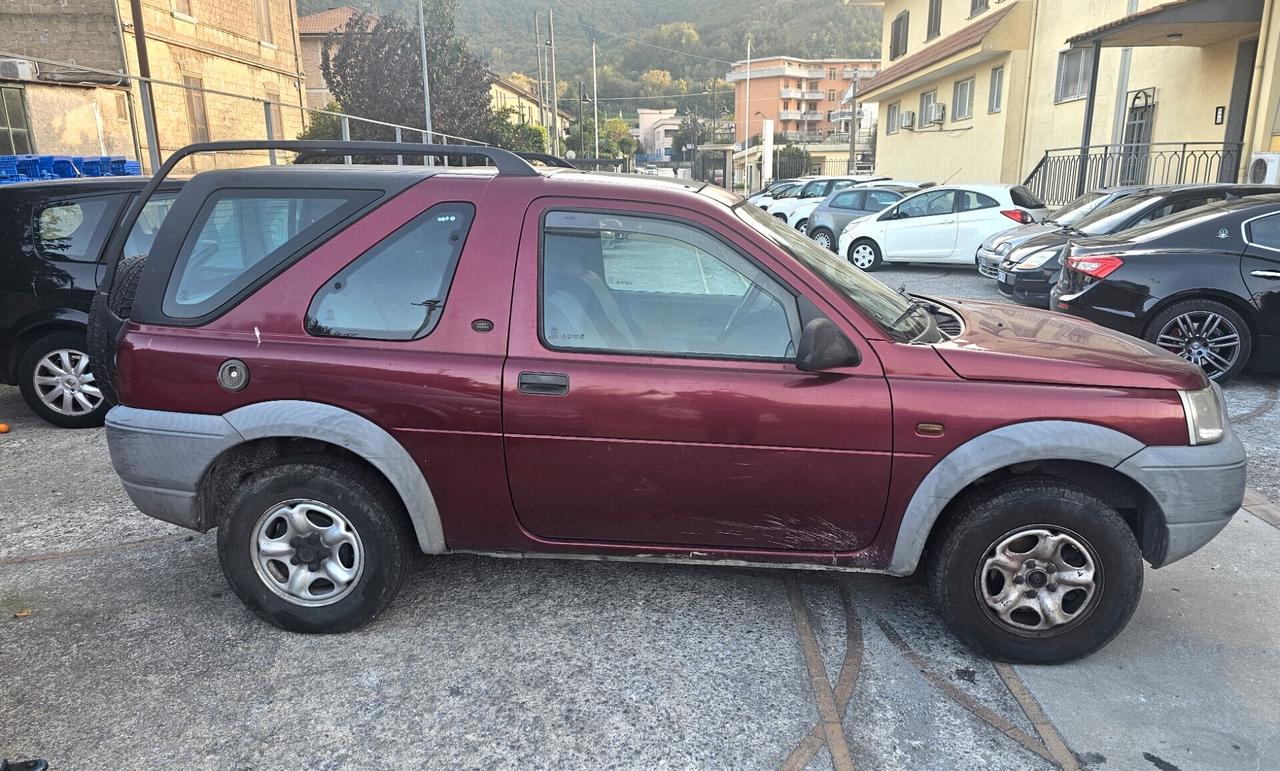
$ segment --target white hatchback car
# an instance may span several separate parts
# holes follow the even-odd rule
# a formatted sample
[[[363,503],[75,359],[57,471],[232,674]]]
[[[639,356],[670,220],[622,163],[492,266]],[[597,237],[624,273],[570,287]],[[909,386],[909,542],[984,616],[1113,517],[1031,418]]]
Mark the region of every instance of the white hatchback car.
[[[850,222],[839,236],[839,254],[846,256],[854,265],[865,270],[872,270],[885,262],[919,262],[969,264],[975,260],[978,247],[991,235],[1016,226],[1040,221],[1049,213],[1046,205],[1022,185],[956,185],[930,188],[913,195],[880,213]]]

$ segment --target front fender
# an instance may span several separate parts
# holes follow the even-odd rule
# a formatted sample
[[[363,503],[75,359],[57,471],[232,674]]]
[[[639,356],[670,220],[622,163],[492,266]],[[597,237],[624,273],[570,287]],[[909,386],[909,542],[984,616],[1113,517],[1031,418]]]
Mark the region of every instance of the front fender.
[[[1051,420],[1021,423],[1002,427],[976,437],[954,449],[940,460],[918,486],[902,518],[888,572],[897,575],[909,575],[915,571],[931,531],[944,508],[969,485],[996,470],[1020,463],[1053,460],[1081,461],[1114,468],[1144,449],[1143,443],[1121,432],[1093,424],[1070,421]]]

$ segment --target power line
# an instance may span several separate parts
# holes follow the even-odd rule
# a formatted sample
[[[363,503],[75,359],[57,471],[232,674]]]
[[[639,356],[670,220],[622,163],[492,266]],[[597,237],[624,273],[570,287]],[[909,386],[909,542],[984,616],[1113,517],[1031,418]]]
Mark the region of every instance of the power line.
[[[582,21],[575,20],[576,24],[600,34],[606,35],[628,41],[637,44],[666,52],[718,63],[733,65],[732,61],[692,53],[666,47],[605,30]]]
[[[649,99],[668,99],[693,96],[713,95],[714,91],[709,91],[681,93],[674,94],[620,97],[602,97],[597,101],[623,101]]]

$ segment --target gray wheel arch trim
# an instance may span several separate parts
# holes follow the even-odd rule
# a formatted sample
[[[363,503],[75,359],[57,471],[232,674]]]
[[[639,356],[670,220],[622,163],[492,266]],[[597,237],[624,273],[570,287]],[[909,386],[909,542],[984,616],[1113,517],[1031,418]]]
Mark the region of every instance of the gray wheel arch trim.
[[[223,416],[245,441],[274,437],[295,437],[319,440],[345,448],[363,458],[385,475],[404,502],[422,551],[429,554],[439,554],[447,551],[439,512],[430,489],[420,469],[404,447],[386,431],[369,420],[346,410],[326,404],[306,401],[282,400],[247,405],[227,413]]]
[[[1145,445],[1124,433],[1092,424],[1070,421],[1035,421],[1001,427],[973,438],[946,454],[926,476],[915,492],[902,518],[888,572],[897,575],[908,575],[915,571],[934,524],[947,504],[968,485],[993,471],[1018,463],[1048,460],[1069,460],[1089,462],[1114,468],[1143,449]]]

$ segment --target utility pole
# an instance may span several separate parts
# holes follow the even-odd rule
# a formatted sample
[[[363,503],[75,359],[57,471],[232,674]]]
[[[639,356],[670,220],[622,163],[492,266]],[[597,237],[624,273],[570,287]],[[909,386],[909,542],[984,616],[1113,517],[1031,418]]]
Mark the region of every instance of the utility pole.
[[[849,104],[850,114],[848,123],[849,129],[849,160],[847,173],[851,175],[857,173],[856,138],[858,127],[858,100],[860,89],[861,70],[855,68],[853,82],[850,89],[851,97]]]
[[[584,105],[586,100],[585,93],[585,86],[583,82],[579,81],[578,105],[579,107],[579,122],[580,132],[579,155],[582,159],[586,157],[585,148],[585,134]]]
[[[744,129],[744,150],[749,151],[744,155],[746,175],[746,191],[749,195],[752,191],[751,179],[750,142],[751,136],[750,131],[751,115],[751,73],[752,33],[747,33],[747,48],[745,92]]]
[[[548,9],[549,19],[549,43],[551,90],[553,132],[552,130],[553,154],[560,155],[560,138],[558,96],[558,83],[556,65],[554,22],[554,9]]]
[[[592,39],[592,69],[593,91],[592,97],[593,103],[593,134],[595,142],[594,147],[594,154],[596,158],[600,158],[599,127],[598,97],[597,54],[596,40]]]
[[[424,6],[425,0],[418,0],[418,6],[420,49],[424,102],[424,134],[425,142],[429,144],[434,142],[427,56],[427,48],[425,27]],[[433,156],[425,156],[426,165],[435,165]]]
[[[141,0],[131,0],[130,5],[140,79],[139,90],[142,104],[144,129],[147,140],[149,160],[153,174],[162,163],[160,152],[154,102],[151,84],[151,76],[142,9]]]
[[[540,18],[535,10],[534,14],[535,40],[535,51],[538,62],[538,77],[536,94],[538,103],[540,125],[544,127],[548,125],[546,110],[545,91],[545,59],[543,42],[540,30]]]

